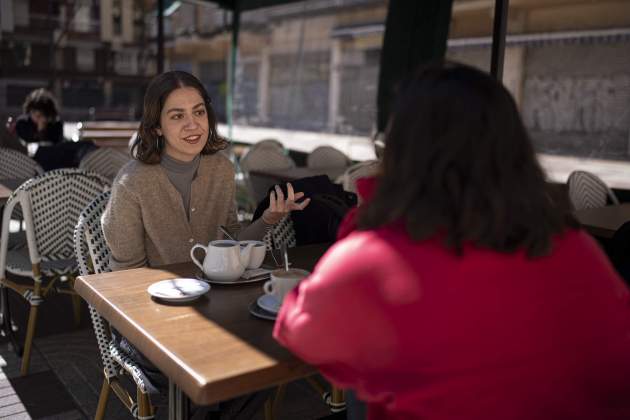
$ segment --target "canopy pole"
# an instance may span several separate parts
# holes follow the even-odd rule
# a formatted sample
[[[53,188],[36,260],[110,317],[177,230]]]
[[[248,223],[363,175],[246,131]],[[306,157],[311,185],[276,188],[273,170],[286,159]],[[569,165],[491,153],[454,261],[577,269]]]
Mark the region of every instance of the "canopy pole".
[[[233,140],[234,96],[236,81],[236,69],[238,53],[238,45],[240,26],[240,13],[239,1],[235,0],[232,19],[232,33],[229,68],[228,81],[228,89],[226,99],[226,105],[228,128],[228,139],[231,143]]]
[[[157,73],[159,74],[163,73],[164,69],[164,0],[158,0],[157,5],[158,9],[157,14]]]
[[[509,5],[509,0],[495,0],[495,5],[493,27],[492,56],[491,54],[491,75],[499,81],[502,81],[503,75],[504,58],[506,39],[507,20]]]

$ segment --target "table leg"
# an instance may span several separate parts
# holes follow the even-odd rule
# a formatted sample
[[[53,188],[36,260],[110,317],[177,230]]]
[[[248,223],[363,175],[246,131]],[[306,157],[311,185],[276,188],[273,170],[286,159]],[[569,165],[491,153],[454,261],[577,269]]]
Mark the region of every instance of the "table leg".
[[[6,287],[0,285],[0,327],[2,330],[2,334],[8,338],[16,354],[21,357],[23,350],[21,346],[18,342],[14,334],[12,321],[10,312],[8,296],[8,291]]]
[[[187,397],[183,391],[169,378],[169,400],[168,404],[169,416],[169,420],[187,420],[189,417],[189,401]]]

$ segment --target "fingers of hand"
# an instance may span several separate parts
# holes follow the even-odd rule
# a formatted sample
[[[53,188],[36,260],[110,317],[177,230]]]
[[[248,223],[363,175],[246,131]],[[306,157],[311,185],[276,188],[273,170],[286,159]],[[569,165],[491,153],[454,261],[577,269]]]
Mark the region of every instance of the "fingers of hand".
[[[292,207],[291,210],[303,210],[310,202],[310,198],[307,198],[300,203],[292,203]]]
[[[291,184],[292,183],[287,183],[287,197],[288,201],[292,202],[296,200],[294,190]]]
[[[273,190],[270,194],[269,201],[270,199],[269,209],[271,212],[275,212],[277,208],[277,202],[276,195]]]
[[[284,194],[281,188],[277,185],[276,184],[275,189],[275,190],[277,198],[277,210],[280,211],[284,211],[286,206]]]

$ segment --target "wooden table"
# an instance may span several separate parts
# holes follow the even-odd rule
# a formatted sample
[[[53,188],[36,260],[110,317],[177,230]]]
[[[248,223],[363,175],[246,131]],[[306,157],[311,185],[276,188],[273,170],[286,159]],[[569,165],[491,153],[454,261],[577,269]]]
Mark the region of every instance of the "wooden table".
[[[191,262],[155,269],[143,268],[79,277],[75,284],[75,290],[167,376],[170,382],[169,405],[177,410],[172,412],[173,418],[183,418],[185,404],[180,389],[196,404],[206,405],[281,384],[313,374],[316,370],[295,357],[272,338],[273,322],[258,319],[249,314],[248,307],[262,293],[262,283],[236,286],[213,286],[209,293],[193,303],[178,305],[157,303],[147,294],[147,287],[154,282],[175,277],[194,277],[197,269]],[[329,245],[312,245],[289,249],[289,257],[293,266],[311,270]]]
[[[293,167],[295,168],[284,169],[250,170],[250,174],[263,177],[272,178],[276,180],[276,182],[283,182],[292,181],[297,179],[319,175],[326,175],[333,181],[338,177],[344,173],[347,168],[343,167],[311,168],[307,167]]]
[[[574,214],[581,225],[590,233],[594,236],[608,239],[612,238],[617,229],[622,226],[625,222],[630,221],[630,202],[624,204],[607,206],[603,207],[586,209],[575,211]]]

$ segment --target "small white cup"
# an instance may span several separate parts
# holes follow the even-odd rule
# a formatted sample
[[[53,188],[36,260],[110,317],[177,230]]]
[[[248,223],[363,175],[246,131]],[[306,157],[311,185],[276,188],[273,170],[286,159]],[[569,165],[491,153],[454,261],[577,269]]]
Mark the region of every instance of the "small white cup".
[[[267,281],[263,286],[263,289],[266,294],[274,296],[280,303],[282,303],[286,295],[303,279],[307,277],[310,273],[305,270],[292,268],[287,271],[283,269],[278,269],[271,272],[271,280]]]
[[[249,269],[254,269],[259,268],[262,264],[265,258],[266,254],[266,247],[265,243],[261,241],[251,240],[246,240],[242,241],[238,241],[242,248],[250,244],[252,245],[249,257],[249,261],[246,268]]]

